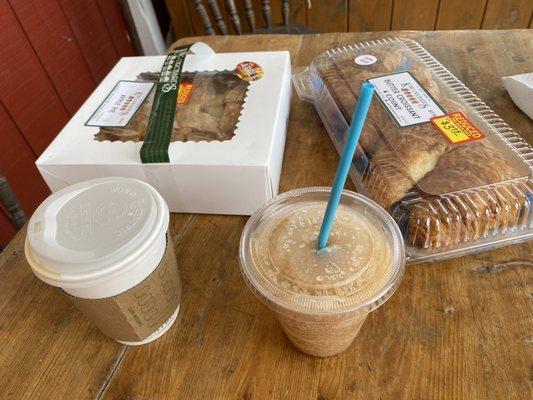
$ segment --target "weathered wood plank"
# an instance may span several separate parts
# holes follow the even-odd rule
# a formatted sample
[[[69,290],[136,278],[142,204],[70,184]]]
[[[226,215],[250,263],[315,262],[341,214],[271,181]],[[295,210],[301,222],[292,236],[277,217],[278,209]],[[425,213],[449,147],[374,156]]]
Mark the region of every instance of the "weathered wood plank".
[[[508,0],[504,1],[492,0],[488,0],[486,9],[482,25],[482,29],[507,29],[526,28],[530,23],[533,13],[533,2],[529,0]]]
[[[487,1],[488,0],[473,0],[469,1],[459,0],[440,0],[436,26],[436,30],[469,29],[480,29]]]
[[[437,15],[439,0],[395,0],[394,3],[393,14],[391,28],[393,30],[433,30],[434,28]]]
[[[306,20],[307,0],[290,0],[289,4],[290,8],[289,13],[289,23],[297,23],[306,26]]]
[[[126,22],[122,12],[119,0],[98,0],[97,2],[99,7],[108,31],[109,31],[113,45],[114,45],[119,57],[135,56],[126,24]]]
[[[14,226],[10,219],[4,210],[0,208],[0,249],[3,249],[9,242],[12,237],[14,237],[17,231]]]
[[[80,0],[75,2],[64,0],[59,0],[65,15],[72,30],[83,55],[96,82],[98,83],[103,79],[116,63],[119,59],[119,55],[113,44],[111,36],[106,26],[106,24],[96,0]]]
[[[0,81],[0,100],[4,107],[31,148],[35,155],[40,155],[63,126],[68,120],[68,114],[66,109],[30,44],[11,7],[6,0],[0,0],[0,40],[3,44],[0,48],[0,70],[2,75]]]
[[[48,188],[37,169],[35,165],[35,157],[13,120],[12,120],[4,106],[0,103],[0,148],[2,152],[0,159],[0,174],[7,178],[25,213],[29,217],[40,203],[47,196],[49,192]],[[7,227],[2,227],[1,231],[6,233],[10,231]]]
[[[174,32],[176,38],[179,38],[187,36],[191,36],[194,34],[192,26],[192,17],[189,13],[185,0],[165,0],[171,19]]]
[[[40,1],[38,5],[39,12],[35,12],[37,2],[21,0],[10,0],[11,5],[33,49],[70,115],[74,114],[95,88],[95,82],[61,8],[57,0]]]
[[[343,32],[347,31],[348,25],[347,15],[348,11],[348,0],[325,0],[312,2],[312,7],[307,10],[307,26],[310,28],[315,29],[321,32]]]
[[[373,31],[386,31],[390,29],[393,4],[393,0],[379,0],[370,2],[363,0],[350,0],[349,4],[348,31],[354,32]]]

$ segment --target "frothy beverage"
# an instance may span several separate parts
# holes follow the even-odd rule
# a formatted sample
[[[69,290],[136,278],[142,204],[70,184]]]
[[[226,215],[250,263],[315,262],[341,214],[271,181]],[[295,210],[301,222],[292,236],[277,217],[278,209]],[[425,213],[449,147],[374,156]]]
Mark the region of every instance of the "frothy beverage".
[[[344,192],[326,249],[316,252],[317,239],[330,190],[317,188],[300,190],[281,195],[252,217],[244,231],[241,243],[241,264],[245,278],[259,299],[275,311],[282,327],[296,347],[308,354],[325,357],[340,353],[350,345],[359,331],[369,312],[385,301],[393,292],[399,283],[404,267],[403,245],[398,229],[388,214],[369,200],[354,193]]]

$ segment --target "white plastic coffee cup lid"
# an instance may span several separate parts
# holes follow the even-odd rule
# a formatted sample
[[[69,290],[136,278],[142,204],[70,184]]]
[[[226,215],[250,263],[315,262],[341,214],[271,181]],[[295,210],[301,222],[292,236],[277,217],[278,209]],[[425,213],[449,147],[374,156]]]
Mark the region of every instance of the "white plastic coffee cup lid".
[[[116,177],[110,177],[86,181],[65,188],[49,196],[37,209],[29,221],[27,235],[26,254],[33,271],[40,279],[52,285],[63,287],[88,285],[112,275],[123,272],[135,266],[138,259],[146,259],[145,255],[164,241],[169,222],[168,207],[159,193],[149,185],[139,180]]]

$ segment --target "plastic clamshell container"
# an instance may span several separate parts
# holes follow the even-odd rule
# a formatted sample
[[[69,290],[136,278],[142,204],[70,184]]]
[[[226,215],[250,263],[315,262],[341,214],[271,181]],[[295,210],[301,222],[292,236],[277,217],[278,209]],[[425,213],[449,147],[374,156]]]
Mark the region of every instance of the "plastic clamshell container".
[[[399,226],[405,241],[407,259],[410,263],[451,258],[533,238],[533,148],[421,46],[411,39],[390,38],[332,49],[316,56],[309,66],[295,69],[292,81],[301,99],[313,103],[338,152],[342,150],[361,83],[368,80],[376,86],[375,94],[349,175],[359,192],[373,199],[390,213]]]

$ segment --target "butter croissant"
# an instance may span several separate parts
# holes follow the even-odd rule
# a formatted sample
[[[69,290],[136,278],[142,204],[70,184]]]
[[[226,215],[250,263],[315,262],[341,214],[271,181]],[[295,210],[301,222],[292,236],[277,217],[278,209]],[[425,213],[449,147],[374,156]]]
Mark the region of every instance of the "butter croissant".
[[[456,245],[506,231],[528,223],[533,197],[531,180],[520,175],[490,140],[500,140],[487,138],[464,144],[451,144],[441,132],[429,122],[400,128],[377,97],[372,104],[360,142],[361,147],[369,161],[366,169],[360,172],[369,195],[382,206],[390,211],[405,229],[406,243],[419,248],[432,249]],[[458,98],[409,50],[396,43],[384,43],[370,48],[335,52],[322,58],[316,70],[328,93],[337,105],[349,125],[360,85],[364,81],[374,77],[408,70],[426,91],[438,102],[445,113],[461,111],[469,118],[468,107]],[[369,53],[378,59],[374,64],[361,66],[354,62],[356,55]],[[479,128],[486,131],[486,126],[472,114],[473,123],[481,122]],[[329,103],[326,98],[320,105]]]

